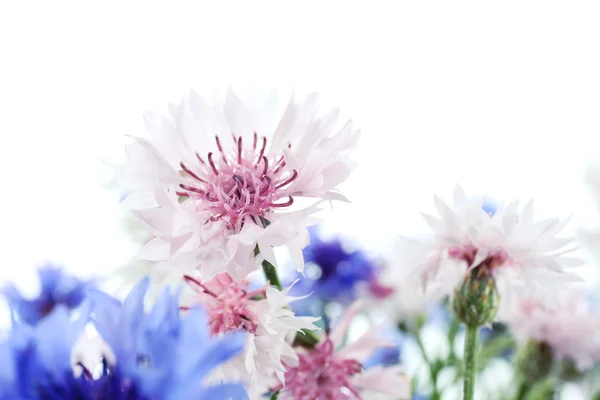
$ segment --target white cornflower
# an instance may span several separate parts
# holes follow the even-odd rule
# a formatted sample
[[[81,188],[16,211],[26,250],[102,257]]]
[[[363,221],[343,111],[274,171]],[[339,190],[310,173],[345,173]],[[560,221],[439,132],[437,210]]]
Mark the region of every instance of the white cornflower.
[[[236,271],[236,265],[244,265],[258,244],[261,254],[273,264],[277,264],[270,246],[288,246],[299,269],[303,267],[301,249],[309,242],[305,226],[314,222],[308,217],[319,209],[314,205],[323,200],[346,199],[336,189],[349,175],[355,163],[348,157],[360,134],[349,122],[336,130],[338,111],[334,110],[322,116],[318,114],[317,94],[300,99],[292,97],[283,113],[278,111],[276,93],[251,93],[243,100],[230,89],[223,99],[211,103],[193,92],[178,105],[171,105],[169,116],[150,114],[146,116],[146,125],[151,135],[149,140],[139,138],[127,148],[129,163],[126,179],[131,195],[126,201],[157,238],[149,242],[142,253],[142,257],[157,261],[169,261],[173,264],[188,263],[198,268],[203,279],[208,279],[221,272],[228,272],[239,280],[247,271]],[[290,208],[297,198],[315,198],[310,207],[292,212]]]

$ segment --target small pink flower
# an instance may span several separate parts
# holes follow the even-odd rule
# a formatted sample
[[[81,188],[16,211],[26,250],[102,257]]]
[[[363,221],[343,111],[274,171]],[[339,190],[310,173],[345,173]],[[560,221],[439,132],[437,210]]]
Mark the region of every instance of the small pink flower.
[[[229,332],[241,330],[248,332],[248,338],[243,355],[230,362],[221,372],[223,378],[244,379],[250,395],[256,395],[261,392],[265,381],[275,376],[283,383],[285,370],[284,364],[293,365],[299,360],[291,345],[294,335],[302,329],[314,330],[318,328],[313,324],[318,318],[295,316],[289,308],[289,303],[297,299],[286,296],[287,290],[281,291],[269,286],[254,291],[249,290],[250,283],[246,281],[236,282],[228,273],[222,273],[209,280],[201,282],[186,274],[185,279],[194,294],[190,299],[189,305],[201,304],[207,311],[212,335],[219,335]],[[214,377],[217,381],[221,377]]]
[[[359,361],[352,359],[336,359],[334,344],[328,335],[324,341],[320,343],[313,349],[299,355],[299,365],[287,371],[285,390],[291,398],[299,400],[319,399],[342,400],[350,398],[344,392],[350,393],[357,398],[361,398],[359,391],[352,382],[352,377],[361,372],[362,367]]]
[[[280,399],[285,400],[307,400],[322,399],[335,400],[366,399],[365,393],[376,393],[385,394],[399,398],[409,398],[410,394],[409,384],[399,365],[385,368],[379,367],[364,371],[361,362],[368,358],[378,347],[392,346],[393,344],[378,336],[381,326],[374,326],[358,340],[340,348],[341,344],[352,318],[359,312],[361,305],[356,302],[347,312],[344,318],[332,332],[327,334],[323,340],[314,348],[299,352],[299,362],[294,366],[288,366],[285,376],[285,385],[279,385],[273,390],[280,390]]]
[[[203,304],[209,316],[209,322],[211,329],[211,334],[216,335],[226,333],[238,330],[244,330],[252,333],[256,333],[258,323],[258,319],[252,306],[256,296],[260,296],[264,299],[265,293],[264,289],[248,292],[246,289],[248,284],[234,281],[231,276],[225,273],[221,273],[211,280],[202,284],[190,276],[184,277],[188,284],[196,290],[199,298],[197,300]]]
[[[591,300],[587,298],[585,291],[569,290],[558,294],[554,302],[549,302],[527,295],[502,302],[499,312],[499,320],[507,323],[513,332],[518,341],[524,344],[529,340],[533,340],[538,343],[544,343],[551,347],[556,357],[560,359],[568,359],[575,362],[580,368],[588,368],[600,359],[600,313],[592,309]]]

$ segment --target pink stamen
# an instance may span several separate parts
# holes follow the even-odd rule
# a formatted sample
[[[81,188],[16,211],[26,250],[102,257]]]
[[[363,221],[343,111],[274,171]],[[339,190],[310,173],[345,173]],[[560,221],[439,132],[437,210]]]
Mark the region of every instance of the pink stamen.
[[[222,147],[219,136],[215,134],[215,138],[218,149],[221,155],[222,159],[226,165],[229,165],[225,154]]]
[[[220,214],[218,215],[214,215],[209,217],[209,220],[212,222],[216,222],[222,219],[223,215],[224,214]]]
[[[263,176],[266,175],[268,168],[268,160],[266,156],[263,156],[264,166],[264,168],[262,174]]]
[[[180,166],[187,175],[203,185],[190,185],[187,181],[179,184],[181,191],[177,191],[178,195],[191,197],[195,203],[195,209],[199,212],[206,212],[206,221],[225,223],[225,228],[239,232],[247,221],[262,226],[260,218],[267,217],[276,208],[282,208],[293,204],[294,199],[288,193],[282,193],[288,185],[299,178],[297,169],[285,174],[286,159],[281,153],[271,158],[266,154],[267,140],[263,135],[260,146],[258,133],[253,132],[252,145],[253,154],[249,155],[250,148],[244,149],[243,137],[231,132],[235,145],[228,152],[219,135],[215,135],[215,141],[220,155],[217,160],[214,152],[207,152],[206,161],[197,153],[195,154],[201,164],[193,170],[181,161]]]
[[[206,184],[207,182],[204,180],[200,178],[193,172],[182,162],[180,162],[180,167],[188,174],[198,181]]]
[[[277,161],[276,166],[276,167],[273,172],[275,174],[277,174],[286,164],[285,158],[283,156]]]
[[[184,275],[183,278],[187,284],[188,283],[193,288],[199,288],[203,289],[202,284],[197,280],[193,277],[188,275]]]
[[[194,278],[188,275],[184,275],[183,277],[186,283],[193,289],[197,291],[201,291],[213,297],[217,297],[214,293],[205,287],[204,285]]]
[[[266,137],[263,137],[263,140],[262,147],[260,151],[259,155],[256,162],[256,165],[258,165],[262,159],[266,148],[267,141]]]
[[[209,151],[208,156],[209,163],[215,175],[219,175],[219,173],[213,161],[212,157],[213,153]]]
[[[272,207],[286,207],[291,205],[292,203],[293,205],[293,200],[292,196],[288,195],[288,200],[284,203],[278,203],[280,204],[273,203],[268,204]]]
[[[261,196],[265,194],[266,192],[270,190],[271,183],[271,179],[267,176],[263,176],[267,183],[263,187],[259,194]]]
[[[207,194],[202,190],[183,184],[178,185],[183,189],[189,191],[202,195],[203,195]]]
[[[285,181],[275,186],[276,189],[278,189],[287,185],[294,181],[298,176],[298,172],[295,170],[293,170],[293,173],[291,177],[290,177]]]
[[[242,162],[242,137],[240,136],[237,141],[238,152],[237,155],[238,164],[241,164]]]

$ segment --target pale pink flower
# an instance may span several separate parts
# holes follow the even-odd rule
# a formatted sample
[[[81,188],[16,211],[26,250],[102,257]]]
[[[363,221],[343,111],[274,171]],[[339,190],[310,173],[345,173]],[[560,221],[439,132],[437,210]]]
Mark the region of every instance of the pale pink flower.
[[[374,367],[367,370],[362,369],[362,364],[377,348],[394,345],[379,334],[383,326],[375,326],[354,342],[343,345],[344,337],[352,319],[359,311],[361,307],[361,303],[355,303],[346,313],[344,318],[332,332],[326,335],[323,339],[315,348],[299,351],[299,362],[294,366],[289,366],[285,376],[285,384],[274,388],[274,390],[280,390],[279,398],[283,400],[306,400],[325,399],[334,400],[367,399],[366,393],[392,396],[396,399],[401,398],[407,400],[410,396],[410,384],[400,366],[382,367]]]
[[[557,300],[551,304],[534,297],[525,295],[510,302],[503,302],[500,307],[498,319],[508,324],[511,330],[519,342],[523,345],[530,339],[538,343],[543,343],[551,347],[554,355],[560,359],[568,359],[575,362],[577,366],[583,369],[591,367],[596,361],[600,361],[600,312],[595,309],[591,299],[585,290],[577,290],[573,289],[556,294]]]
[[[261,391],[263,381],[275,375],[283,384],[285,370],[284,365],[296,364],[298,358],[291,344],[297,332],[303,329],[314,330],[318,329],[313,323],[319,318],[295,316],[289,309],[289,303],[297,299],[286,295],[287,290],[281,291],[269,286],[252,291],[248,290],[250,283],[246,281],[240,282],[234,281],[227,273],[220,273],[212,279],[201,283],[191,276],[184,277],[196,294],[188,300],[190,305],[200,304],[208,311],[211,333],[216,336],[233,331],[243,330],[249,333],[244,354],[229,363],[217,373],[230,379],[245,379],[249,393],[256,397]]]
[[[453,209],[436,196],[435,203],[440,219],[423,213],[425,219],[434,232],[433,236],[418,240],[404,239],[404,246],[400,249],[403,264],[409,268],[414,267],[413,273],[419,276],[424,286],[432,296],[439,298],[452,293],[468,271],[474,268],[487,268],[495,278],[502,294],[510,295],[512,288],[523,284],[528,290],[555,289],[568,281],[581,280],[578,276],[564,270],[582,265],[584,261],[569,255],[576,248],[565,248],[573,239],[557,237],[569,220],[549,219],[534,222],[531,200],[519,213],[517,201],[504,206],[500,205],[492,216],[483,209],[484,198],[468,199],[460,186],[455,187]]]
[[[389,253],[380,255],[383,265],[380,271],[375,285],[370,285],[362,294],[361,298],[364,303],[365,310],[372,310],[375,318],[379,318],[378,311],[382,311],[387,319],[397,324],[410,322],[428,311],[434,304],[430,299],[423,295],[418,279],[402,262],[403,254],[397,250],[401,247],[396,242]]]
[[[349,122],[336,130],[338,110],[319,116],[316,93],[298,100],[292,97],[283,113],[278,111],[276,93],[252,93],[243,101],[230,89],[223,99],[211,103],[193,92],[179,104],[170,106],[170,116],[146,115],[146,125],[151,135],[150,140],[139,138],[127,148],[129,167],[125,180],[133,194],[125,202],[150,228],[157,239],[146,246],[142,256],[156,261],[174,260],[201,266],[202,279],[207,279],[220,272],[239,273],[230,267],[232,258],[246,258],[258,242],[261,253],[268,253],[271,246],[288,245],[300,270],[303,265],[301,250],[308,241],[304,226],[313,222],[307,217],[319,209],[313,205],[321,200],[346,199],[336,189],[349,175],[355,163],[348,157],[360,134]],[[290,208],[297,198],[315,198],[310,207],[294,212]]]

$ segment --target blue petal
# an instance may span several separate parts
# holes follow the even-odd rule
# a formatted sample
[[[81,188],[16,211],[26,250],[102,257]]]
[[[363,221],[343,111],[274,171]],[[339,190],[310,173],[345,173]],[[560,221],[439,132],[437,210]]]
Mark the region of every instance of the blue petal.
[[[244,388],[241,384],[224,384],[210,387],[204,389],[200,395],[200,397],[194,397],[195,399],[200,400],[212,400],[216,399],[229,400],[248,400],[249,396]],[[169,397],[169,400],[178,400],[182,398],[190,398],[188,397]]]

